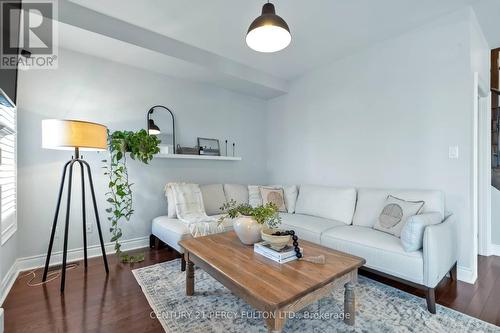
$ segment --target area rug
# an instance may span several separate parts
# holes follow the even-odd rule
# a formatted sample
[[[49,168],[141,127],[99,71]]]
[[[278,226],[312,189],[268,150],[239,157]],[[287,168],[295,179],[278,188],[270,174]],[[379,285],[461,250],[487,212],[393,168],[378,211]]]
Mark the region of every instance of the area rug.
[[[340,290],[292,315],[287,321],[284,332],[368,332],[372,333],[387,332],[500,332],[500,328],[437,304],[437,315],[427,313],[425,300],[361,276],[356,288],[356,323],[353,328],[343,323],[343,291]],[[185,273],[180,271],[179,259],[133,270],[133,274],[141,287],[152,309],[151,317],[159,320],[166,332],[263,332],[268,332],[263,322],[266,314],[257,311],[233,294],[217,281],[200,269],[195,270],[195,295],[191,297],[185,296]]]

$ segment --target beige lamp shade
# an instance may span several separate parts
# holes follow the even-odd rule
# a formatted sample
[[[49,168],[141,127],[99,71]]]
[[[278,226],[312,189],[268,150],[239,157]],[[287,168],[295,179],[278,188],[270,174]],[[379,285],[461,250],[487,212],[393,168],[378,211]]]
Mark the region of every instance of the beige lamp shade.
[[[54,149],[67,150],[77,148],[84,150],[107,150],[107,130],[106,126],[99,124],[90,122],[75,120],[68,120],[48,119],[46,120],[42,120],[42,147],[48,149]]]

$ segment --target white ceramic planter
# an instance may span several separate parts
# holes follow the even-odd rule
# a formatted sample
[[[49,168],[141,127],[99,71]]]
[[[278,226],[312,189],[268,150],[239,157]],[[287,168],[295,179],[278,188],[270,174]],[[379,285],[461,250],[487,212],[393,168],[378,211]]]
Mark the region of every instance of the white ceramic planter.
[[[234,230],[239,238],[241,242],[247,245],[253,245],[261,240],[261,235],[262,225],[258,224],[252,217],[240,216],[235,219],[233,223]]]

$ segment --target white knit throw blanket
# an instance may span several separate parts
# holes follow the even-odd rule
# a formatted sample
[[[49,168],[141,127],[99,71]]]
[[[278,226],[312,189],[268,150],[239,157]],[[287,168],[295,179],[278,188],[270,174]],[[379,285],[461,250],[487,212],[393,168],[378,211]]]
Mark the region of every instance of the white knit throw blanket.
[[[187,224],[190,232],[193,237],[197,237],[222,232],[224,231],[224,227],[218,223],[216,218],[206,215],[201,192],[198,184],[174,183],[169,183],[165,186],[171,187],[174,197],[176,208],[177,218]]]

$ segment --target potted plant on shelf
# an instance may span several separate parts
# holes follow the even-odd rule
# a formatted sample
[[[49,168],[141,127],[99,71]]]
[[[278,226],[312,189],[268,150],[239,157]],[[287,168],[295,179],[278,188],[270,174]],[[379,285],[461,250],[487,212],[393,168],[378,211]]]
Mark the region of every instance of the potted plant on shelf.
[[[261,240],[261,232],[264,226],[271,229],[276,228],[281,223],[281,219],[279,215],[278,208],[275,204],[271,203],[257,207],[253,207],[248,204],[237,204],[235,200],[231,200],[220,207],[224,214],[219,220],[219,223],[223,223],[228,217],[234,219],[233,226],[236,233],[241,242],[247,245],[252,245]]]
[[[111,224],[110,230],[111,234],[111,242],[115,242],[115,252],[120,261],[132,263],[141,261],[145,258],[143,254],[133,256],[122,253],[121,248],[120,239],[122,236],[122,230],[118,223],[122,220],[129,221],[134,212],[133,208],[132,185],[129,181],[127,165],[127,152],[131,158],[148,164],[155,154],[159,153],[159,146],[160,141],[156,136],[150,135],[143,129],[136,132],[128,131],[118,131],[108,134],[108,143],[110,155],[110,160],[104,160],[104,174],[109,177],[109,192],[106,193],[107,201],[111,206],[105,210],[109,215],[108,219]]]

